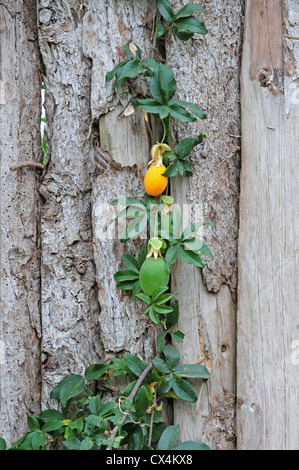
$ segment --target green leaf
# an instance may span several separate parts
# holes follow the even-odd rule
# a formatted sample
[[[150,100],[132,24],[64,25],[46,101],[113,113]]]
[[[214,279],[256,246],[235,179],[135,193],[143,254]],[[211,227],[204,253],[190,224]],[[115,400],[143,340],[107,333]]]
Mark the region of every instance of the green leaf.
[[[144,385],[142,386],[141,386],[136,394],[134,401],[136,414],[137,414],[138,418],[141,418],[146,412],[146,411],[150,405],[151,404],[149,398],[147,391],[147,387]]]
[[[136,283],[136,281],[132,280],[134,281],[124,281],[117,283],[117,287],[122,290],[133,290]],[[137,282],[139,282],[138,280]]]
[[[131,436],[130,434],[130,447],[134,449],[135,450],[143,450],[144,442],[144,437],[143,432],[141,426],[137,426],[137,427],[135,430]]]
[[[162,105],[159,101],[152,99],[135,99],[137,100],[132,100],[132,105],[137,109],[141,109],[153,114],[158,114],[161,119],[165,119],[169,114],[170,111],[168,106]]]
[[[41,447],[46,444],[47,439],[46,434],[43,432],[39,430],[34,432],[33,431],[31,438],[31,442],[33,450],[40,450]]]
[[[170,205],[174,203],[174,198],[171,196],[169,196],[165,195],[161,197],[161,201],[166,204]]]
[[[170,383],[171,376],[169,375],[167,376],[166,376],[164,380],[160,383],[159,388],[159,393],[162,395],[167,394],[171,388],[171,381]]]
[[[7,447],[5,439],[1,438],[0,439],[0,451],[2,450],[6,450],[6,446]]]
[[[158,297],[155,301],[155,305],[161,305],[169,301],[173,296],[173,294],[169,293]],[[172,312],[172,309],[171,310]]]
[[[201,6],[198,4],[193,3],[189,3],[183,7],[175,14],[175,18],[180,18],[187,17],[191,16],[194,12],[198,12],[201,13],[205,12],[205,9]]]
[[[139,273],[139,265],[137,260],[131,255],[126,253],[122,255],[122,260],[126,267],[130,270],[135,271],[138,275]]]
[[[141,290],[141,285],[139,281],[139,279],[134,285],[132,288],[132,292],[134,303],[136,300],[136,298],[137,292],[138,294]]]
[[[179,354],[178,350],[173,346],[171,345],[166,345],[163,350],[163,351],[165,358],[166,363],[170,370],[171,370],[176,367],[180,357]]]
[[[168,166],[162,176],[171,177],[177,176],[179,168],[178,167],[178,163],[176,160],[175,162],[171,164]]]
[[[212,258],[210,259],[214,259],[214,257],[210,249],[206,244],[202,242],[200,250],[200,254],[203,256],[206,256]]]
[[[138,260],[138,264],[139,268],[139,270],[146,259],[147,254],[147,250],[146,245],[142,245],[139,252],[137,260]]]
[[[159,318],[156,312],[155,313],[155,309],[154,306],[151,306],[148,312],[150,318],[154,323],[159,324]]]
[[[174,370],[173,368],[173,372],[176,376],[190,378],[197,378],[208,379],[210,376],[208,369],[205,366],[197,364],[191,364],[189,365],[178,365]]]
[[[168,286],[162,286],[160,287],[153,292],[152,297],[152,301],[155,302],[162,293],[168,290]]]
[[[186,31],[192,33],[196,33],[204,35],[208,33],[208,31],[203,22],[192,16],[188,16],[190,17],[178,18],[175,22],[175,24],[179,31]]]
[[[134,59],[129,61],[124,65],[120,68],[118,70],[116,73],[116,80],[115,85],[116,89],[125,82],[126,79],[135,77],[140,74],[143,70],[143,66],[139,59]]]
[[[93,414],[97,415],[99,412],[101,405],[101,400],[99,395],[95,395],[97,396],[92,396],[89,400],[89,405],[88,405],[91,412]]]
[[[178,101],[174,101],[169,102],[168,105],[169,111],[171,115],[171,116],[184,122],[192,122],[196,121],[196,118],[191,115],[185,108],[180,105]]]
[[[174,95],[175,94],[177,85],[174,76],[173,70],[169,67],[160,63],[158,69],[154,73],[151,79],[150,84],[150,90],[152,95],[156,100],[165,105],[169,102]]]
[[[153,237],[149,241],[149,246],[155,249],[156,250],[160,250],[162,248],[163,242],[161,239]]]
[[[152,300],[151,297],[146,294],[142,293],[140,293],[136,295],[136,296],[145,302],[149,304],[151,304]]]
[[[182,331],[178,330],[176,331],[171,333],[171,334],[173,338],[176,342],[183,342],[183,340],[185,336],[185,335]]]
[[[133,42],[132,41],[128,41],[123,47],[123,51],[127,54],[133,59],[137,58],[141,59],[142,53],[142,52],[139,46]],[[130,44],[133,44],[136,48],[136,52],[135,50],[136,56],[131,52],[130,48]]]
[[[148,68],[151,73],[156,72],[160,64],[153,59],[149,58],[144,58],[142,62],[146,67],[147,68]]]
[[[60,398],[62,405],[65,406],[68,400],[82,393],[85,385],[85,381],[83,377],[79,375],[71,375],[73,374],[67,376],[52,390],[50,394],[50,398]]]
[[[183,158],[189,155],[192,149],[203,141],[203,134],[200,134],[198,137],[194,138],[187,138],[183,139],[177,144],[177,148],[176,151],[179,158]]]
[[[173,12],[172,7],[168,0],[158,0],[157,5],[159,11],[162,16],[169,22],[171,22],[172,21],[174,17],[174,13]]]
[[[201,222],[195,222],[197,223],[192,223],[186,227],[183,231],[181,238],[183,240],[188,239],[186,238],[194,237],[198,230],[205,224]]]
[[[176,425],[168,426],[163,432],[160,438],[156,448],[158,450],[170,450],[174,448],[177,443],[180,433],[180,424]]]
[[[49,432],[57,430],[65,426],[64,422],[61,420],[55,419],[51,419],[53,420],[47,420],[43,426],[42,431],[47,432]]]
[[[125,281],[135,280],[139,278],[139,273],[135,273],[137,272],[132,270],[126,269],[122,270],[117,271],[114,275],[114,279],[118,282]]]
[[[79,439],[75,438],[71,439],[68,440],[62,442],[67,449],[72,450],[80,450],[81,446],[81,441]]]
[[[174,100],[170,102],[174,105],[185,107],[190,111],[196,116],[201,119],[206,119],[206,113],[202,110],[196,105],[192,103],[183,101],[181,100]],[[197,119],[192,119],[195,120]]]
[[[29,428],[33,431],[40,430],[40,424],[38,420],[34,417],[30,416],[27,416],[27,423]]]
[[[179,316],[179,305],[177,300],[175,299],[171,302],[171,306],[173,310],[173,311],[168,314],[166,318],[166,322],[167,328],[171,328],[175,326],[177,324]]]
[[[201,442],[191,441],[185,441],[173,448],[173,450],[211,450],[211,448],[207,445]]]
[[[53,409],[48,409],[50,410],[45,410],[40,413],[39,418],[43,419],[45,421],[51,419],[58,419],[63,420],[64,418],[63,414],[57,410]]]
[[[181,259],[188,264],[192,264],[198,267],[202,268],[205,266],[200,256],[193,252],[194,251],[184,250],[183,246],[180,246],[179,250],[179,254]]]
[[[68,426],[71,430],[77,430],[78,433],[81,433],[84,427],[84,423],[83,418],[80,418],[70,423]],[[93,396],[92,398],[94,398]]]
[[[130,198],[126,196],[122,196],[118,198],[111,201],[111,205],[115,205],[117,204],[126,207],[127,207],[134,205],[139,206],[141,207],[139,208],[144,210],[144,205],[138,200],[134,198]]]
[[[172,308],[168,306],[162,305],[156,305],[155,303],[154,308],[154,309],[157,313],[167,315],[165,314],[170,314],[168,313],[172,312]]]
[[[167,331],[163,331],[158,335],[156,343],[157,352],[160,353],[162,352],[165,345],[165,337],[167,333]]]
[[[193,388],[190,384],[190,383],[178,377],[174,377],[172,376],[170,380],[172,389],[177,396],[179,398],[182,400],[193,403],[197,401],[197,396]]]
[[[156,21],[156,38],[158,38],[162,36],[163,36],[164,32],[165,32],[165,28],[163,22],[161,21]]]
[[[132,374],[137,377],[139,377],[142,373],[146,367],[146,366],[139,357],[131,354],[125,354],[124,353],[123,358],[125,361],[125,366],[128,372]]]
[[[178,38],[184,41],[188,41],[190,39],[194,36],[194,34],[193,32],[183,31],[179,31],[178,26],[177,28],[176,23],[173,23],[171,26],[174,32]]]
[[[152,363],[157,370],[163,373],[170,373],[170,369],[168,368],[166,363],[160,358],[154,358],[152,361]]]
[[[84,438],[81,443],[80,448],[80,450],[88,450],[92,449],[93,445],[94,445],[91,439],[89,438]]]
[[[106,363],[97,363],[89,366],[85,371],[85,379],[88,380],[96,380],[107,372],[110,366]]]
[[[127,62],[130,62],[127,60],[125,60],[119,63],[119,64],[106,74],[106,79],[105,77],[106,83],[107,83],[111,81],[119,69],[124,66]]]
[[[167,251],[165,256],[165,260],[166,268],[169,272],[172,264],[176,261],[178,254],[178,244],[176,244],[171,246],[167,249]]]

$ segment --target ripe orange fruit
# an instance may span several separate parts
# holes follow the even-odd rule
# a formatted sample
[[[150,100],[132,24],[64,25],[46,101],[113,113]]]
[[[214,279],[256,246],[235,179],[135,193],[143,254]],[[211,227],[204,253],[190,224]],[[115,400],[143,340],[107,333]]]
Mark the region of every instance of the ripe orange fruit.
[[[146,173],[144,179],[144,184],[146,193],[151,196],[159,196],[165,189],[167,185],[168,181],[168,177],[162,176],[166,169],[164,165],[157,166],[156,164],[152,164]]]

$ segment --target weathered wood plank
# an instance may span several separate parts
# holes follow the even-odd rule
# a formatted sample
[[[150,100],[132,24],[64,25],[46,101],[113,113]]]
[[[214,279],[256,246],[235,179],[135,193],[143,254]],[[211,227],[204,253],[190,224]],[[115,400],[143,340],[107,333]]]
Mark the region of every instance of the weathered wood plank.
[[[182,42],[169,33],[166,42],[166,62],[174,69],[178,87],[177,95],[179,99],[195,103],[207,112],[207,121],[190,124],[172,123],[172,135],[174,143],[184,137],[195,136],[202,132],[208,136],[204,144],[194,149],[191,160],[194,173],[191,178],[172,178],[171,183],[171,193],[180,205],[187,204],[198,213],[200,220],[213,222],[215,227],[204,229],[204,238],[214,254],[214,261],[207,260],[207,266],[201,274],[197,268],[177,263],[174,268],[172,283],[173,291],[180,304],[180,327],[187,335],[180,349],[182,362],[198,360],[201,355],[201,347],[205,349],[212,362],[211,377],[203,394],[201,406],[197,409],[189,404],[175,403],[175,422],[181,424],[182,430],[181,439],[203,440],[216,449],[232,449],[235,445],[235,351],[237,262],[239,167],[239,154],[236,150],[240,143],[240,97],[239,92],[240,54],[242,39],[242,4],[234,1],[200,2],[207,10],[201,17],[210,32],[204,37],[196,35],[189,42]],[[175,12],[186,2],[172,1]]]
[[[80,2],[73,0],[61,2],[52,1],[46,11],[40,3],[39,14],[39,42],[46,73],[44,78],[46,91],[45,104],[48,132],[48,168],[39,191],[44,198],[41,215],[42,271],[41,297],[42,301],[43,353],[43,406],[48,406],[49,392],[57,382],[70,373],[84,373],[85,368],[102,357],[102,346],[98,321],[100,309],[97,298],[97,291],[93,253],[91,218],[91,175],[94,170],[93,154],[94,150],[89,134],[91,118],[90,110],[91,62],[83,53],[83,22],[84,10],[80,9]]]
[[[41,111],[40,93],[41,85],[40,60],[37,42],[36,12],[34,3],[10,0],[0,3],[0,85],[0,160],[1,174],[0,201],[1,237],[0,244],[1,271],[0,288],[1,293],[0,338],[0,434],[10,443],[26,430],[26,415],[37,413],[40,408],[40,345],[41,335],[40,312],[40,249],[38,241],[39,196],[37,186],[38,170],[26,167],[14,170],[10,168],[25,162],[41,163],[40,119]]]
[[[299,435],[297,423],[299,419],[298,404],[299,376],[294,347],[299,336],[298,311],[299,298],[297,285],[298,275],[298,204],[299,174],[297,170],[298,158],[298,127],[299,109],[295,86],[299,77],[299,42],[282,37],[285,33],[292,37],[299,36],[298,24],[293,20],[299,16],[299,3],[291,0],[285,2],[252,0],[247,2],[242,70],[242,161],[240,207],[239,253],[237,386],[238,390],[237,439],[239,449],[284,450],[299,448]],[[266,76],[268,83],[259,81]]]

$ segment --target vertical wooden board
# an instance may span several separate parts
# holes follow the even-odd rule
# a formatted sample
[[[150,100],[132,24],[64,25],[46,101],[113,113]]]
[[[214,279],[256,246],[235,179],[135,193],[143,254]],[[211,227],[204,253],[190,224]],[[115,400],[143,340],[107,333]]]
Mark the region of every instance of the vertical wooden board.
[[[39,198],[36,169],[27,167],[18,169],[12,169],[17,165],[28,162],[41,163],[40,118],[41,113],[40,90],[41,86],[40,61],[37,43],[36,12],[34,3],[7,1],[0,4],[0,136],[0,156],[1,176],[0,201],[1,237],[0,246],[1,270],[0,289],[1,293],[0,340],[0,435],[7,439],[9,445],[26,430],[26,415],[38,413],[40,408],[40,343],[41,335],[40,312],[40,250],[38,239]]]
[[[126,312],[126,299],[120,304],[115,303],[111,294],[112,282],[113,260],[121,261],[119,248],[113,243],[102,244],[99,251],[93,245],[92,199],[104,204],[118,196],[122,187],[137,188],[135,172],[131,169],[135,156],[131,153],[148,145],[147,135],[145,143],[133,145],[142,141],[143,134],[134,136],[140,132],[135,126],[131,129],[133,136],[126,130],[118,137],[116,119],[110,125],[111,141],[105,140],[105,125],[100,125],[100,135],[97,131],[98,121],[107,113],[132,96],[127,89],[115,95],[112,83],[105,84],[105,76],[123,57],[122,46],[132,39],[144,46],[148,39],[153,7],[144,1],[137,5],[134,1],[96,0],[81,1],[71,0],[60,2],[53,0],[46,9],[39,5],[40,45],[46,72],[46,109],[49,131],[50,162],[40,190],[45,199],[42,214],[42,292],[44,369],[43,376],[44,403],[46,403],[49,391],[62,377],[70,372],[82,373],[87,365],[104,358],[104,350],[119,351],[117,334],[125,330],[128,321],[132,320],[131,330],[126,331],[128,350],[134,350],[133,339],[141,333],[142,320],[133,319],[132,304]],[[94,183],[97,175],[95,156],[100,145],[106,145],[120,165],[129,165],[124,173],[108,169],[98,183]],[[113,142],[119,142],[116,158]],[[97,225],[103,216],[98,210],[99,218],[95,221]],[[118,321],[110,321],[114,314]],[[128,335],[128,331],[132,331],[132,339]],[[148,347],[139,344],[141,350]],[[125,153],[130,159],[124,160]],[[116,338],[109,336],[112,331]]]
[[[95,258],[99,300],[101,307],[100,319],[101,335],[107,358],[111,354],[127,352],[134,353],[147,360],[151,358],[154,346],[154,329],[147,326],[147,320],[143,313],[145,304],[138,300],[134,304],[132,296],[116,287],[114,276],[115,272],[124,267],[121,258],[122,254],[129,253],[136,257],[142,244],[146,244],[147,238],[147,228],[137,239],[122,244],[119,239],[124,227],[124,219],[119,219],[110,225],[110,220],[115,217],[123,207],[110,205],[113,200],[123,196],[138,198],[142,203],[144,190],[142,178],[145,172],[149,154],[149,141],[143,117],[139,112],[127,117],[117,117],[121,111],[119,106],[112,111],[101,117],[99,122],[101,143],[107,150],[99,160],[99,173],[93,181],[92,202],[92,212]]]
[[[43,199],[41,219],[42,269],[41,297],[42,301],[43,353],[43,407],[48,405],[49,393],[56,383],[69,373],[82,373],[89,364],[99,361],[102,355],[102,346],[98,320],[100,308],[98,303],[93,252],[91,218],[91,175],[94,169],[93,155],[94,151],[89,135],[91,117],[90,110],[91,62],[83,53],[83,12],[80,8],[80,2],[72,1],[61,2],[52,1],[46,10],[39,4],[39,42],[46,73],[44,77],[46,93],[45,105],[48,133],[47,145],[48,155],[47,169],[40,188]]]
[[[276,450],[299,449],[298,418],[298,392],[299,380],[296,347],[299,335],[298,312],[299,299],[297,286],[298,272],[298,195],[299,181],[297,168],[298,156],[298,123],[299,111],[295,85],[298,78],[298,42],[287,39],[282,35],[299,36],[298,26],[293,21],[296,11],[298,16],[298,3],[291,1],[281,2],[247,1],[242,71],[242,161],[240,207],[238,310],[237,382],[238,398],[237,421],[237,440],[239,449]],[[260,71],[266,71],[268,84],[260,81],[266,74]]]
[[[149,54],[155,4],[143,0],[139,2],[110,0],[106,2],[92,1],[87,4],[83,24],[83,47],[85,55],[92,59],[91,111],[93,119],[98,120],[99,137],[98,142],[94,141],[96,149],[95,156],[98,168],[93,175],[92,188],[92,216],[94,251],[99,302],[101,309],[99,321],[106,359],[113,355],[128,352],[136,354],[146,360],[152,357],[154,345],[155,331],[153,327],[149,327],[144,312],[144,303],[138,300],[134,303],[131,296],[117,288],[113,273],[124,267],[121,257],[125,252],[136,256],[142,243],[146,243],[147,233],[143,234],[146,239],[138,239],[124,244],[119,241],[120,231],[109,225],[109,219],[116,215],[116,210],[110,204],[112,200],[122,196],[137,197],[142,201],[144,192],[143,179],[150,156],[150,137],[142,114],[136,112],[126,118],[123,113],[130,98],[137,93],[146,93],[148,79],[137,78],[129,81],[116,91],[114,81],[106,84],[105,75],[121,61],[128,58],[123,51],[123,46],[129,41],[135,41],[145,55]]]
[[[236,371],[235,367],[236,307],[238,218],[240,119],[240,96],[239,89],[240,55],[242,40],[242,3],[233,1],[200,2],[207,12],[199,16],[205,23],[209,32],[206,36],[195,35],[189,42],[182,42],[169,32],[166,39],[166,52],[167,64],[173,68],[177,82],[177,98],[194,103],[207,112],[207,120],[189,124],[172,121],[172,136],[174,145],[184,137],[196,136],[202,132],[208,136],[204,143],[193,150],[191,156],[193,176],[189,178],[171,178],[171,194],[179,205],[186,204],[199,214],[198,220],[214,222],[214,227],[203,229],[204,240],[210,247],[214,255],[214,261],[206,259],[206,267],[202,273],[196,268],[178,263],[173,267],[172,290],[180,305],[180,329],[187,334],[180,348],[182,363],[199,360],[202,349],[206,349],[208,364],[212,364],[211,377],[203,394],[201,407],[184,403],[175,403],[175,422],[181,424],[182,430],[181,439],[204,440],[214,449],[231,449],[235,447],[235,427]],[[175,13],[186,2],[171,1]]]

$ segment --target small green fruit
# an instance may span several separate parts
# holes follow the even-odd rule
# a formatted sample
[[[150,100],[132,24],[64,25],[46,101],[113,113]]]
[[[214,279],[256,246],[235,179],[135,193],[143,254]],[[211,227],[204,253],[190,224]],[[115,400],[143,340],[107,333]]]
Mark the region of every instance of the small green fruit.
[[[153,256],[144,261],[140,270],[139,278],[141,287],[144,293],[151,296],[158,288],[163,286],[167,286],[169,281],[169,274],[166,268],[164,260],[160,257],[155,260]]]

